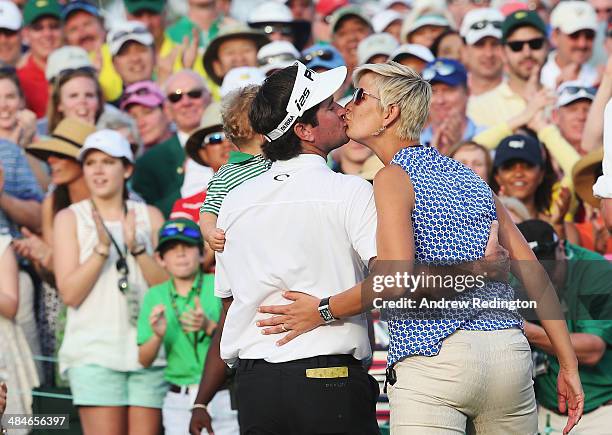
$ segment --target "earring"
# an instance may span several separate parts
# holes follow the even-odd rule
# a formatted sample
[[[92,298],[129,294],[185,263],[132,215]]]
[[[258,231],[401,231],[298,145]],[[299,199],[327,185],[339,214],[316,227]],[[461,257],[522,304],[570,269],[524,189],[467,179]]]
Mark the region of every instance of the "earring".
[[[386,129],[386,126],[383,125],[383,126],[374,132],[373,131],[372,136],[378,136],[383,133]]]

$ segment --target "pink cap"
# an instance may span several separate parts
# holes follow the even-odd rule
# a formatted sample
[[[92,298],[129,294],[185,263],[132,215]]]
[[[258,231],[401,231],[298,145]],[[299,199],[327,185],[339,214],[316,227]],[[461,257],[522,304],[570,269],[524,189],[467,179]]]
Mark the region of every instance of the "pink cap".
[[[335,11],[341,7],[349,5],[349,0],[319,0],[316,5],[316,12],[324,17],[330,15]]]
[[[125,110],[130,104],[137,104],[149,107],[156,107],[161,106],[165,98],[160,88],[152,81],[140,81],[130,85],[125,89],[120,106],[120,110]]]
[[[515,12],[522,10],[529,10],[529,8],[528,4],[521,1],[509,1],[500,8],[501,13],[506,17],[510,15]]]

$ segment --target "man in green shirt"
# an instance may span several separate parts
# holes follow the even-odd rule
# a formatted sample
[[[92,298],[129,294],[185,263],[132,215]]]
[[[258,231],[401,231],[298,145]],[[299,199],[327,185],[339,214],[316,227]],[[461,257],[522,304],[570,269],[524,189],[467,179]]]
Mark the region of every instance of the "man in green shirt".
[[[172,278],[148,290],[142,303],[138,323],[139,362],[146,367],[150,366],[157,356],[162,346],[167,360],[165,378],[170,385],[162,410],[164,427],[166,435],[187,433],[193,405],[211,340],[221,313],[221,300],[214,296],[214,275],[202,273],[201,266],[203,240],[197,224],[187,219],[168,220],[159,231],[158,260]],[[239,433],[236,413],[231,411],[229,393],[222,389],[209,405],[209,412],[217,415],[215,422],[219,427],[216,433]]]
[[[612,264],[598,254],[559,239],[553,228],[546,221],[530,220],[517,225],[547,272],[565,309],[565,317],[573,346],[579,363],[579,372],[585,395],[584,414],[578,425],[572,430],[572,434],[598,434],[609,433],[612,420],[612,307]],[[536,399],[539,403],[539,429],[542,434],[561,434],[568,417],[560,415],[557,406],[556,381],[560,365],[552,353],[552,346],[542,328],[534,323],[525,322],[525,333],[532,346],[547,353],[548,370],[535,378]]]

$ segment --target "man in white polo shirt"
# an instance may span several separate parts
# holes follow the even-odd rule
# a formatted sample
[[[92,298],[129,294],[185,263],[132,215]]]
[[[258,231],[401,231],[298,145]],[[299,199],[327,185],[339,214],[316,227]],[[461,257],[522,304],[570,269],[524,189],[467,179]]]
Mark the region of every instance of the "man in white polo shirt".
[[[284,289],[301,289],[324,300],[338,289],[347,288],[362,280],[370,260],[376,256],[376,214],[371,184],[358,177],[334,173],[326,164],[327,153],[349,141],[345,133],[344,109],[333,100],[333,95],[345,80],[347,72],[344,66],[319,74],[298,63],[274,74],[266,80],[253,103],[249,116],[254,130],[264,134],[269,141],[261,147],[273,164],[269,171],[244,183],[227,195],[216,224],[226,232],[225,250],[217,255],[215,293],[229,306],[222,332],[220,355],[229,365],[237,366],[236,396],[242,433],[263,434],[379,434],[374,407],[379,393],[376,381],[367,374],[360,361],[371,356],[365,315],[359,315],[312,331],[284,346],[276,346],[277,336],[261,334],[256,322],[268,316],[257,312],[260,305],[282,304]],[[195,404],[207,402],[200,394]]]

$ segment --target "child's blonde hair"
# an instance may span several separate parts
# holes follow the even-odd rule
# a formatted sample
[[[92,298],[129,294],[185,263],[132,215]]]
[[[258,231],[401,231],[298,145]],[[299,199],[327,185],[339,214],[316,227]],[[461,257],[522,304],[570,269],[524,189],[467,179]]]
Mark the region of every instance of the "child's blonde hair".
[[[235,145],[239,148],[249,143],[257,133],[252,129],[248,114],[253,100],[259,89],[259,85],[250,85],[236,90],[223,97],[221,111],[223,123],[223,128],[227,138]]]

